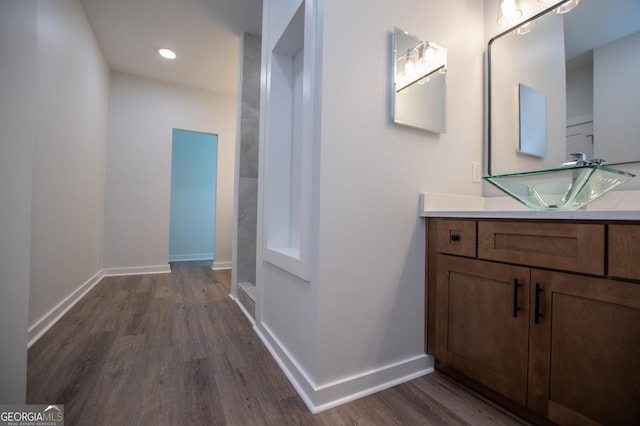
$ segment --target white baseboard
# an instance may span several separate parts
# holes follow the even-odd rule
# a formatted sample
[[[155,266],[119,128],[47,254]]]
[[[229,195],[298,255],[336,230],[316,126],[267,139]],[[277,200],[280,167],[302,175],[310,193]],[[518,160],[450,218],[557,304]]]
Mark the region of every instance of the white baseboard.
[[[171,272],[169,265],[165,265],[119,268],[107,268],[100,271],[80,286],[46,314],[32,325],[28,328],[28,347],[30,347],[66,313],[96,285],[106,276],[113,276],[136,275],[148,274],[169,273]]]
[[[428,374],[434,372],[434,359],[431,355],[423,354],[348,377],[334,382],[321,385],[316,385],[304,370],[284,347],[265,324],[254,325],[254,329],[309,409],[314,414],[372,394]]]
[[[136,267],[110,268],[104,269],[104,276],[118,276],[135,275],[152,274],[171,273],[170,265],[166,264],[167,265],[156,265]]]
[[[212,268],[212,270],[216,270],[231,269],[232,267],[232,262],[230,261],[214,261]]]
[[[98,284],[105,275],[103,270],[101,270],[75,290],[62,301],[28,329],[28,349],[66,313],[93,288]]]
[[[231,294],[229,294],[229,298],[235,302],[237,306],[238,306],[249,321],[254,328],[255,330],[255,321],[251,314],[247,311],[238,298],[235,297]]]
[[[349,377],[344,378],[338,381],[320,386],[316,391],[316,403],[314,413],[321,412],[392,387],[434,372],[434,358],[430,355],[423,354],[410,358]]]
[[[311,379],[304,370],[284,347],[266,325],[256,323],[254,329],[292,385],[312,413],[316,413],[315,408],[316,405],[314,401],[315,385]]]
[[[171,255],[170,254],[168,259],[170,262],[187,261],[213,260],[214,258],[213,253],[197,253],[195,254]]]

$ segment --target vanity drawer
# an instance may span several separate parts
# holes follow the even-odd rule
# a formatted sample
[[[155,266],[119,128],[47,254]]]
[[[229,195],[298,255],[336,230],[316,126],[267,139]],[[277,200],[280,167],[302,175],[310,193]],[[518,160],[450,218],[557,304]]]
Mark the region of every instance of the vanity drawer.
[[[545,267],[554,269],[600,275],[604,275],[605,233],[605,226],[601,224],[553,223],[536,222],[478,221],[478,258],[519,264],[529,266]]]
[[[472,220],[457,220],[439,219],[437,223],[437,238],[436,243],[437,251],[441,253],[451,254],[469,257],[476,257],[476,221]]]
[[[609,227],[609,233],[608,237],[609,247],[608,265],[609,275],[614,277],[640,280],[640,225],[627,225],[611,224]]]

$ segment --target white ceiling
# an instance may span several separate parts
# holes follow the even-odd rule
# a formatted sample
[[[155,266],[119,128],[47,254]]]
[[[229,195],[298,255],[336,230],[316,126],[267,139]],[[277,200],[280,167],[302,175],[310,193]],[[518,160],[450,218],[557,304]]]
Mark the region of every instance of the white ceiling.
[[[229,94],[237,94],[240,37],[243,31],[259,35],[261,31],[262,0],[80,0],[111,69]],[[176,52],[177,59],[170,61],[159,56],[156,50],[161,47],[168,47]]]

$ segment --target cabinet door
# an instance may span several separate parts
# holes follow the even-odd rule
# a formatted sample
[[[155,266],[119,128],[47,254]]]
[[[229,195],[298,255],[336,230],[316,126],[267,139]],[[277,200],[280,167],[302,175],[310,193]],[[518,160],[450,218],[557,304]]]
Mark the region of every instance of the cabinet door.
[[[435,356],[439,362],[523,405],[526,403],[529,311],[529,269],[521,267],[471,259],[438,255],[437,280],[436,344]]]
[[[627,278],[627,279],[640,280],[640,262],[637,261],[640,257],[640,226],[627,224],[613,224],[609,226],[608,240],[609,244],[608,259],[609,273],[612,277]]]
[[[556,272],[532,270],[531,279],[532,300],[529,386],[528,407],[559,424],[576,424],[637,425],[640,420],[640,315],[640,285],[630,283]],[[542,290],[537,293],[540,302],[536,303],[536,286]],[[540,315],[536,325],[536,304]]]

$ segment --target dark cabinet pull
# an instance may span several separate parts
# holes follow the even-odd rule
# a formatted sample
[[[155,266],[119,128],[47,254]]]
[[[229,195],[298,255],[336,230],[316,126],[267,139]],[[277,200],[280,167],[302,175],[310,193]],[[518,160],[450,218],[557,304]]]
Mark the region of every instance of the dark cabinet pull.
[[[457,234],[451,234],[450,238],[452,242],[453,241],[458,241],[460,240],[460,236]]]
[[[513,317],[517,319],[517,314],[520,309],[521,311],[521,309],[518,305],[518,288],[523,286],[518,283],[518,278],[514,279],[513,296]]]
[[[543,316],[541,312],[540,311],[540,293],[544,292],[543,291],[541,287],[540,283],[536,283],[535,288],[535,311],[534,320],[535,324],[539,324],[539,319]]]

